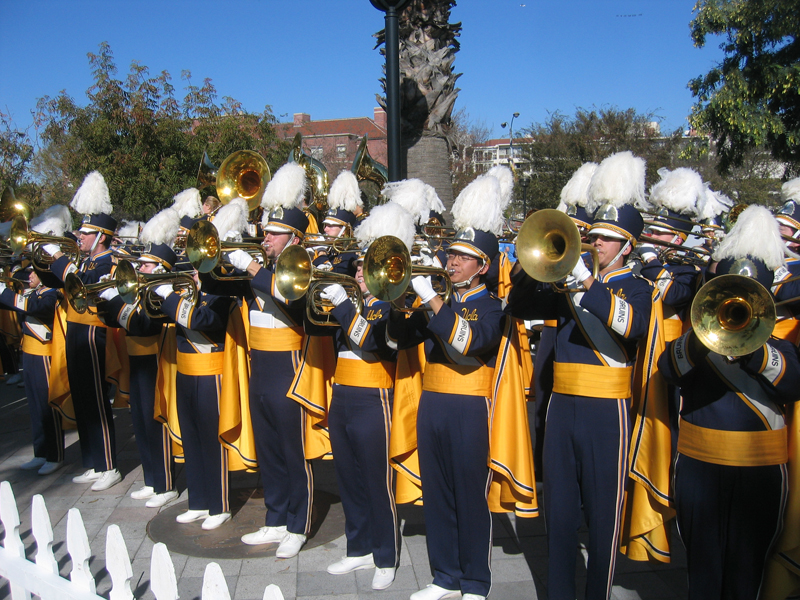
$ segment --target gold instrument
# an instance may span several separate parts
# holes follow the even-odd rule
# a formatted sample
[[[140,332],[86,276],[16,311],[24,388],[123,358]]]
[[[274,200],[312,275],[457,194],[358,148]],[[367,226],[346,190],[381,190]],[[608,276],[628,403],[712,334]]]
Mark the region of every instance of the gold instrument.
[[[9,243],[15,254],[20,254],[30,243],[31,261],[35,269],[48,271],[54,259],[42,249],[45,244],[54,244],[58,246],[60,251],[67,256],[73,263],[78,264],[81,258],[79,245],[69,238],[42,234],[29,229],[27,220],[24,215],[20,214],[13,218],[10,232]]]
[[[217,166],[213,164],[208,155],[207,151],[204,151],[198,170],[196,181],[196,187],[199,189],[216,184],[218,170]]]
[[[363,193],[367,199],[367,207],[375,206],[381,202],[381,191],[383,187],[388,181],[388,170],[386,166],[372,158],[369,152],[368,145],[368,136],[365,134],[360,143],[353,161],[351,172],[355,174]],[[362,187],[361,182],[367,184]]]
[[[298,132],[294,138],[291,151],[288,158],[288,162],[295,162],[305,169],[307,178],[309,182],[312,195],[312,202],[319,213],[323,215],[327,212],[327,200],[329,189],[329,178],[327,169],[320,161],[306,154],[302,148],[302,135]]]
[[[354,278],[344,274],[321,270],[313,266],[306,250],[301,245],[289,245],[282,251],[276,262],[275,269],[275,281],[278,292],[287,300],[291,301],[306,296],[306,310],[309,321],[319,326],[339,326],[329,313],[334,306],[320,295],[325,287],[332,284],[339,284],[344,288],[350,301],[355,305],[359,315],[363,309],[363,297],[360,287]]]
[[[69,273],[64,280],[64,294],[73,310],[77,313],[82,314],[88,311],[91,313],[91,307],[96,306],[100,299],[99,295],[104,291],[113,287],[117,287],[117,283],[113,277],[105,281],[101,281],[91,284],[84,284],[82,280],[74,273]]]
[[[4,283],[6,287],[12,290],[16,294],[22,294],[24,291],[26,286],[23,282],[10,276],[0,275],[0,282]]]
[[[32,216],[32,211],[30,207],[27,203],[16,199],[13,188],[6,186],[0,198],[0,221],[6,222],[11,220],[18,215],[22,215],[29,220]]]
[[[700,341],[713,352],[726,356],[743,356],[754,352],[768,340],[776,324],[776,311],[774,302],[768,290],[756,280],[744,275],[734,274],[727,274],[714,277],[700,289],[693,300],[691,308],[691,323],[695,333]]]
[[[395,308],[404,312],[427,310],[424,306],[409,308],[397,304],[396,300],[409,292],[411,279],[416,276],[434,276],[439,278],[434,280],[434,288],[445,303],[449,301],[453,288],[451,280],[445,269],[429,266],[416,265],[412,264],[410,253],[404,243],[394,236],[383,236],[371,243],[364,258],[363,271],[365,284],[372,295],[383,301],[392,302]]]
[[[303,248],[329,247],[334,251],[338,253],[354,252],[359,250],[360,246],[357,238],[351,237],[334,237],[316,234],[312,234],[305,237],[302,243]]]
[[[197,186],[204,187],[215,184],[218,197],[222,205],[227,205],[233,198],[240,197],[247,201],[249,210],[252,211],[259,207],[265,188],[271,178],[271,172],[265,159],[255,151],[247,150],[241,150],[228,155],[218,168],[211,162],[206,151],[201,161],[197,176]]]
[[[521,227],[516,239],[516,250],[519,263],[528,275],[537,281],[553,283],[562,279],[571,273],[581,256],[582,250],[592,253],[593,263],[592,276],[597,280],[599,271],[599,259],[596,249],[588,244],[582,244],[579,230],[572,219],[566,214],[554,209],[543,209],[537,211],[527,218]],[[556,290],[562,292],[573,292],[584,291],[583,285],[575,290],[553,285]]]
[[[702,246],[687,246],[660,240],[651,236],[642,234],[639,238],[640,243],[660,246],[664,248],[667,253],[666,260],[661,261],[674,265],[707,266],[711,259],[711,251]]]
[[[130,262],[124,261],[117,266],[113,283],[123,301],[128,304],[133,304],[141,298],[144,311],[149,317],[154,318],[158,317],[162,298],[155,293],[155,289],[162,285],[172,285],[174,291],[181,292],[188,292],[187,300],[196,305],[198,298],[198,292],[196,284],[192,276],[188,272],[147,273],[139,273]]]
[[[251,275],[241,276],[219,276],[214,273],[214,269],[218,266],[224,266],[229,270],[233,270],[232,266],[225,264],[222,260],[223,253],[239,249],[246,251],[256,260],[260,257],[265,266],[268,262],[268,258],[264,249],[260,244],[256,243],[233,242],[221,241],[215,226],[207,221],[199,221],[193,224],[186,237],[185,248],[186,256],[194,268],[201,273],[210,273],[214,279],[224,279],[228,281],[253,279]]]

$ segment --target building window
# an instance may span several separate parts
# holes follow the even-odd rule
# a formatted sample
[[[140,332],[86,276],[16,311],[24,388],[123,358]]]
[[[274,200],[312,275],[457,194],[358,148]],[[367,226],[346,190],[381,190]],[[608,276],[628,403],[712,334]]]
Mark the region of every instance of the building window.
[[[314,146],[316,147],[311,147],[311,157],[317,160],[322,160],[323,156],[323,148],[320,146]]]
[[[336,149],[338,159],[342,159],[346,157],[347,152],[347,148],[345,144],[337,144]]]

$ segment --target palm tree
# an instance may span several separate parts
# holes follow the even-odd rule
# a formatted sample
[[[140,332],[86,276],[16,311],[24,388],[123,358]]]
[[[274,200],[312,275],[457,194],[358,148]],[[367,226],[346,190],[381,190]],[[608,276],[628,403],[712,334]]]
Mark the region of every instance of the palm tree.
[[[400,54],[399,59],[402,150],[402,171],[404,177],[416,177],[433,186],[448,210],[454,202],[449,163],[450,154],[447,136],[450,130],[452,110],[459,91],[455,84],[460,74],[454,74],[452,67],[459,44],[456,38],[460,35],[461,23],[449,24],[450,10],[456,4],[455,0],[413,0],[399,15]],[[385,29],[374,35],[378,40],[376,48],[385,44]],[[377,100],[382,107],[386,108],[385,98],[378,95]],[[381,80],[385,93],[385,77]]]

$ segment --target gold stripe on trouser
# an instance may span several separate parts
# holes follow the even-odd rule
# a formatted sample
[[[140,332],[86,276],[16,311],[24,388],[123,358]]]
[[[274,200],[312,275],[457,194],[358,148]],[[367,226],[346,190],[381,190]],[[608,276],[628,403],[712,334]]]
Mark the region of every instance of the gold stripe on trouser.
[[[760,431],[730,431],[704,428],[681,419],[677,449],[681,454],[708,463],[731,466],[761,466],[778,465],[788,462],[788,436],[786,428]]]

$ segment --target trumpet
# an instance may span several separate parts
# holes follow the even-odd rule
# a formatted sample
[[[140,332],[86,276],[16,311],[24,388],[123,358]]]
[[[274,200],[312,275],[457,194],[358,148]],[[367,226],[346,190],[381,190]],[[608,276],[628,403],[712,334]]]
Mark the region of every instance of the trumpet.
[[[292,245],[285,248],[277,259],[275,267],[275,278],[277,291],[287,300],[291,301],[306,296],[306,310],[309,321],[316,325],[325,326],[336,326],[340,325],[329,315],[333,305],[321,296],[324,287],[335,283],[342,286],[360,314],[363,309],[363,297],[360,287],[354,278],[343,274],[318,269],[313,266],[306,250],[298,245]]]
[[[529,216],[520,228],[516,241],[516,250],[520,265],[529,276],[538,281],[551,283],[556,291],[567,293],[585,291],[583,286],[573,289],[555,285],[555,283],[570,274],[581,257],[582,250],[592,253],[593,263],[592,276],[597,280],[599,271],[599,259],[596,249],[588,244],[582,244],[579,230],[572,219],[566,214],[554,209],[542,209]]]
[[[693,300],[690,313],[692,326],[699,340],[711,351],[726,356],[743,356],[754,352],[768,340],[776,324],[776,311],[775,304],[769,291],[757,281],[745,275],[733,274],[718,275],[701,287]]]
[[[403,242],[394,236],[383,236],[374,241],[369,247],[364,258],[363,269],[365,284],[372,295],[381,300],[393,303],[394,307],[403,312],[410,312],[426,310],[424,306],[410,308],[396,304],[398,299],[409,292],[411,279],[416,276],[434,276],[439,278],[436,280],[437,292],[444,302],[448,302],[452,294],[453,286],[447,271],[441,268],[412,264],[410,253]]]
[[[174,291],[183,292],[188,292],[188,299],[191,303],[196,305],[198,298],[198,292],[196,284],[192,276],[187,273],[153,273],[147,274],[137,272],[130,262],[125,261],[118,264],[112,284],[116,287],[121,299],[128,304],[133,304],[141,297],[145,313],[152,318],[158,318],[162,300],[155,292],[156,287],[171,284]]]
[[[254,243],[233,242],[221,241],[215,226],[207,221],[198,221],[192,226],[187,235],[185,246],[186,255],[193,267],[200,273],[210,273],[214,279],[224,279],[228,281],[252,279],[252,276],[219,276],[214,273],[215,268],[220,264],[232,271],[232,266],[224,264],[222,260],[222,254],[229,251],[241,249],[247,252],[256,260],[260,258],[265,266],[268,262],[268,258],[264,249],[260,244]]]
[[[88,310],[91,314],[91,307],[96,306],[100,300],[100,295],[103,291],[117,286],[115,279],[111,278],[105,281],[101,281],[91,284],[84,284],[82,280],[74,273],[69,273],[64,280],[64,294],[73,310],[79,314],[85,314]]]
[[[24,215],[18,214],[12,221],[9,237],[9,244],[15,254],[20,254],[29,243],[31,247],[31,262],[36,269],[45,271],[49,269],[53,261],[52,257],[42,249],[45,244],[55,244],[63,254],[67,255],[72,262],[76,264],[80,262],[80,249],[76,242],[68,238],[42,234],[29,229],[28,222]]]

